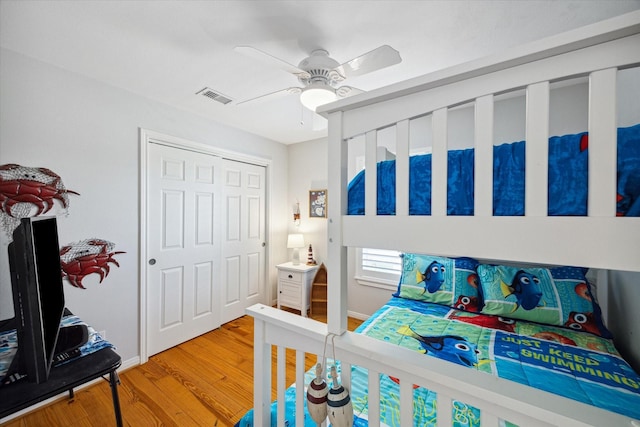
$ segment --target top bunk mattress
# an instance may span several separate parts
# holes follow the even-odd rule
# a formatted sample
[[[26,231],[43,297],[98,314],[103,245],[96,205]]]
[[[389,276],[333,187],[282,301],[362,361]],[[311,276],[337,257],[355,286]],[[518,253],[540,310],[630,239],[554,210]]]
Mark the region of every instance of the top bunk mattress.
[[[588,184],[588,133],[549,137],[548,216],[587,216]],[[525,212],[525,141],[494,146],[493,203],[493,216],[522,216]],[[640,124],[618,130],[617,190],[616,211],[618,216],[640,216]],[[447,215],[474,215],[474,149],[448,151]],[[431,154],[411,156],[409,166],[409,215],[431,215]],[[395,215],[395,160],[377,163],[377,215]],[[355,176],[348,186],[348,215],[364,215],[365,183],[365,170]]]

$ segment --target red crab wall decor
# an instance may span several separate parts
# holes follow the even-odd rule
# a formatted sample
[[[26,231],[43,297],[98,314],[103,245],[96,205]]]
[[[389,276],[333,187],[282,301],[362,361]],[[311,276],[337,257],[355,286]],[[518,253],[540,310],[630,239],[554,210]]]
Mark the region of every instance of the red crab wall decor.
[[[69,202],[68,194],[80,194],[66,189],[60,176],[49,169],[40,167],[29,167],[16,164],[5,164],[0,166],[0,214],[4,228],[9,232],[13,230],[21,218],[36,216],[46,213],[54,206],[55,199],[59,201],[64,209],[68,208]]]
[[[115,244],[101,239],[93,238],[63,246],[60,251],[62,272],[62,276],[68,280],[71,285],[79,288],[86,289],[82,284],[83,277],[93,273],[100,274],[100,284],[110,271],[109,262],[119,267],[119,262],[113,257],[118,254],[127,253],[123,251],[113,251]]]

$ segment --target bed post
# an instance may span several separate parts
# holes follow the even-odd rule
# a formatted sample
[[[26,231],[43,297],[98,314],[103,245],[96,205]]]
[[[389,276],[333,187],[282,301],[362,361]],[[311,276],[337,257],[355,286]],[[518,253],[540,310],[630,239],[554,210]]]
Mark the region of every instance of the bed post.
[[[329,333],[340,334],[347,330],[347,311],[348,303],[347,292],[348,288],[347,271],[347,249],[342,243],[342,216],[347,214],[347,194],[344,190],[347,186],[347,143],[343,139],[343,114],[341,110],[329,114],[328,137],[328,224],[327,261],[328,285],[327,320]]]
[[[271,379],[271,345],[266,342],[266,325],[264,321],[254,317],[254,420],[254,426],[266,426],[270,424]]]

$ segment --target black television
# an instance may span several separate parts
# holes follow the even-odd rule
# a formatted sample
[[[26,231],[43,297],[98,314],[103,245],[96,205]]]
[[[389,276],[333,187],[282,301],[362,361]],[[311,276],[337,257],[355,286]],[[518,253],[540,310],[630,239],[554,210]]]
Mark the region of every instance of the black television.
[[[39,383],[47,381],[54,357],[61,321],[65,307],[56,217],[34,217],[21,219],[19,226],[13,231],[13,240],[8,247],[18,342],[18,350],[15,360],[14,370],[26,375],[28,381]]]

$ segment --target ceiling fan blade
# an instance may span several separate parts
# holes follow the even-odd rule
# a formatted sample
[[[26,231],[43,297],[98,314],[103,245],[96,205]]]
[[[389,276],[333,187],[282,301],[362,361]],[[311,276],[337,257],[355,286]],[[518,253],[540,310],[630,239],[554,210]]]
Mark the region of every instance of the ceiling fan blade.
[[[269,101],[274,100],[278,98],[292,94],[298,94],[302,92],[302,88],[296,87],[292,87],[280,90],[249,99],[238,102],[236,105],[239,105],[249,103],[255,103]]]
[[[400,63],[402,60],[398,51],[387,45],[383,45],[371,51],[342,64],[334,69],[346,78],[361,75]]]
[[[289,63],[267,53],[258,49],[248,46],[237,46],[233,49],[237,52],[272,66],[283,70],[303,79],[310,77],[307,72]]]

